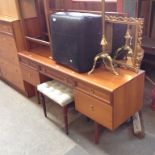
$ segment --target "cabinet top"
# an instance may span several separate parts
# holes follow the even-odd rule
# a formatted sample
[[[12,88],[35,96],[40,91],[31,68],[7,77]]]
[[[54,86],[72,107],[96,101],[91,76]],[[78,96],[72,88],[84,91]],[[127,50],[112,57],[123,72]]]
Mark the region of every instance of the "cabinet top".
[[[11,22],[19,20],[18,19],[13,17],[5,16],[4,15],[0,15],[0,21],[7,22]]]
[[[138,74],[131,71],[119,68],[117,68],[117,72],[121,75],[117,76],[108,71],[104,68],[104,65],[99,67],[90,75],[87,74],[89,73],[78,73],[71,70],[61,65],[56,63],[55,61],[48,57],[51,55],[49,55],[44,53],[44,56],[39,54],[38,55],[38,51],[28,52],[30,51],[23,51],[19,53],[19,57],[23,57],[30,60],[35,62],[39,64],[38,65],[42,66],[42,65],[52,69],[55,70],[56,70],[75,79],[88,83],[102,89],[104,89],[110,92],[112,92],[139,76],[144,74],[144,71],[141,70]]]

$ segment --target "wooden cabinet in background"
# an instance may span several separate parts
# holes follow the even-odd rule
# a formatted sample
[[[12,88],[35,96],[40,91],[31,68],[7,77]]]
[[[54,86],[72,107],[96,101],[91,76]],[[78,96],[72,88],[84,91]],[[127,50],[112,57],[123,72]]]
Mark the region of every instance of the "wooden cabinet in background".
[[[24,50],[22,49],[26,48],[24,46],[24,42],[23,42],[21,30],[19,21],[13,18],[5,17],[0,17],[0,75],[1,79],[2,79],[6,81],[22,92],[25,93],[25,90],[24,85],[18,60],[18,55],[17,57],[18,51]]]
[[[0,14],[1,16],[5,16],[14,18],[19,19],[18,10],[16,4],[16,0],[0,0]]]
[[[143,36],[142,47],[143,47],[145,52],[143,61],[143,65],[144,69],[148,71],[152,68],[155,68],[155,61],[154,63],[155,55],[155,0],[140,0],[139,3],[139,17],[143,17],[144,19],[144,23]]]

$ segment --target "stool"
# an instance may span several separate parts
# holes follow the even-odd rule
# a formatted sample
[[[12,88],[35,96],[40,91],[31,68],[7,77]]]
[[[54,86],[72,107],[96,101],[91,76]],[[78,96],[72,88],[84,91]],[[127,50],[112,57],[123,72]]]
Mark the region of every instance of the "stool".
[[[45,96],[47,97],[59,105],[63,108],[63,114],[65,126],[65,131],[67,135],[68,133],[68,105],[73,102],[74,98],[73,97],[73,93],[72,89],[61,83],[55,80],[51,80],[53,81],[50,81],[40,84],[37,86],[37,90],[39,93],[39,101],[41,98],[41,102],[43,106],[43,109],[45,117],[47,117],[46,107],[44,95]]]

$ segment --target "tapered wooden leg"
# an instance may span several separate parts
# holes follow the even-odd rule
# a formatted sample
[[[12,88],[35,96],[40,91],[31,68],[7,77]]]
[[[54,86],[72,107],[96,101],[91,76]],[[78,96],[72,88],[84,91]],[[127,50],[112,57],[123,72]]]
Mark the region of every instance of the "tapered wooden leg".
[[[95,144],[99,144],[100,130],[100,125],[99,124],[95,122]]]
[[[64,106],[66,107],[63,107],[63,113],[64,117],[65,131],[68,136],[68,106]]]
[[[39,91],[38,93],[37,88],[35,88],[35,93],[37,97],[38,104],[40,104],[40,100]]]
[[[42,104],[45,117],[47,117],[46,107],[44,95],[40,93],[38,94],[40,94],[41,102]]]

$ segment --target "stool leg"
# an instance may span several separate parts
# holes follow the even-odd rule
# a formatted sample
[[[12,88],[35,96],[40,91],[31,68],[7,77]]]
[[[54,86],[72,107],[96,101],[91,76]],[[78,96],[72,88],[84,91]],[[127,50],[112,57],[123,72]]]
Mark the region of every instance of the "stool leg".
[[[99,140],[100,132],[100,126],[96,121],[95,124],[95,144],[99,144]]]
[[[68,135],[68,106],[64,106],[66,107],[63,107],[63,113],[64,117],[65,129],[66,134]]]
[[[38,93],[37,88],[35,88],[35,93],[37,97],[38,104],[40,104],[40,100],[39,91]]]
[[[40,94],[41,102],[42,104],[45,117],[47,117],[46,107],[44,95],[40,93],[38,94]]]

